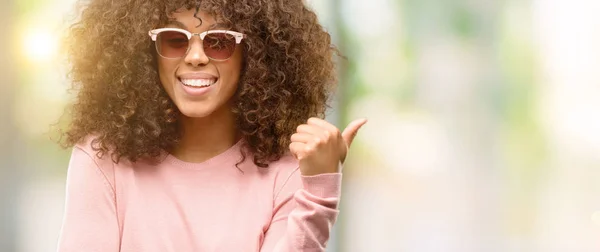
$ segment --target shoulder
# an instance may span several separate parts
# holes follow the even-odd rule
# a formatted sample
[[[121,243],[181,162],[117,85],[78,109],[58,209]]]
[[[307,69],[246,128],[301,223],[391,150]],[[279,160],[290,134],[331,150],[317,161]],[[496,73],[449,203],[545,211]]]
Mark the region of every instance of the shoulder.
[[[112,150],[104,153],[100,152],[100,146],[98,136],[94,135],[89,135],[81,141],[74,145],[73,149],[74,153],[76,151],[85,153],[88,156],[95,162],[99,164],[97,165],[108,163],[108,162],[113,163],[113,161],[111,158]]]
[[[269,164],[269,169],[273,169],[273,171],[276,175],[277,177],[281,179],[281,177],[288,177],[293,174],[299,174],[299,165],[298,161],[295,157],[290,154],[284,154],[280,159]]]
[[[96,173],[103,177],[114,188],[114,169],[115,163],[111,157],[112,152],[102,153],[100,151],[98,141],[97,142],[98,137],[94,135],[89,135],[73,147],[68,170],[76,169]]]
[[[286,195],[286,192],[282,192],[287,188],[293,191],[300,189],[302,184],[298,161],[295,157],[288,153],[283,156],[278,160],[273,162],[269,165],[269,169],[273,169],[275,176],[274,194],[275,198],[282,193]]]

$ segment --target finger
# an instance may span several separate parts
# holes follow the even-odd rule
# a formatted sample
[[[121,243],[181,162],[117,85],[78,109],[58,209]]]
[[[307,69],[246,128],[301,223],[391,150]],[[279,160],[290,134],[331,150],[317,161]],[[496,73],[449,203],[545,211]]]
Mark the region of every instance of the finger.
[[[303,133],[313,135],[313,136],[318,138],[323,139],[327,133],[324,132],[327,131],[318,126],[314,125],[303,124],[297,127],[297,133]]]
[[[291,141],[294,142],[307,143],[315,141],[317,137],[311,134],[305,133],[296,133],[291,136]]]
[[[305,156],[305,144],[298,142],[292,142],[289,146],[290,151],[293,156],[297,159],[299,160],[304,158]]]
[[[331,133],[335,134],[339,133],[339,131],[337,127],[336,127],[332,124],[322,119],[314,117],[311,117],[307,122],[307,124],[312,125],[318,126],[330,132]]]
[[[342,136],[348,147],[350,146],[359,129],[367,122],[367,119],[359,119],[353,121],[346,127],[342,133]]]

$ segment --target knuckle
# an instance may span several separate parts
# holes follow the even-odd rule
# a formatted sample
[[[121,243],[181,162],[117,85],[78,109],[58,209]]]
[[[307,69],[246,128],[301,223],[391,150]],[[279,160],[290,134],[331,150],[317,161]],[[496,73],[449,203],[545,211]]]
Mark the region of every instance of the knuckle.
[[[321,138],[317,137],[314,139],[314,143],[317,144],[317,145],[322,143],[323,141]]]
[[[333,136],[334,134],[337,138],[337,136],[341,136],[341,133],[339,129],[335,128],[332,133]]]
[[[332,136],[331,132],[327,131],[324,131],[323,140],[324,138],[325,142],[329,141],[330,140]]]

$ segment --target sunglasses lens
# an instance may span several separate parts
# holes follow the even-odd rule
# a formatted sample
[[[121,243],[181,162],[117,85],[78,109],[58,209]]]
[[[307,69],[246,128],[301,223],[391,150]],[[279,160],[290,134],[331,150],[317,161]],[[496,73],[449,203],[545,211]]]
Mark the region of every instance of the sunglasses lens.
[[[181,32],[173,31],[165,31],[159,33],[157,37],[156,43],[157,51],[161,56],[168,58],[177,58],[185,56],[187,52],[189,44],[189,40],[185,34]]]
[[[209,58],[217,60],[225,60],[230,58],[233,54],[235,50],[236,44],[236,40],[234,36],[226,33],[210,33],[205,36],[203,42],[203,48],[205,53]]]

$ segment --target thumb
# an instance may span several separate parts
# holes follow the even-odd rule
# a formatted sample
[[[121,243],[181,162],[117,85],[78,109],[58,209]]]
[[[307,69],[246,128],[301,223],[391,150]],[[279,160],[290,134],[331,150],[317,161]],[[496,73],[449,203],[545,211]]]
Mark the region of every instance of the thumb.
[[[349,148],[351,144],[358,131],[367,121],[368,120],[363,118],[363,119],[354,120],[346,127],[342,133],[342,137],[347,145]]]

